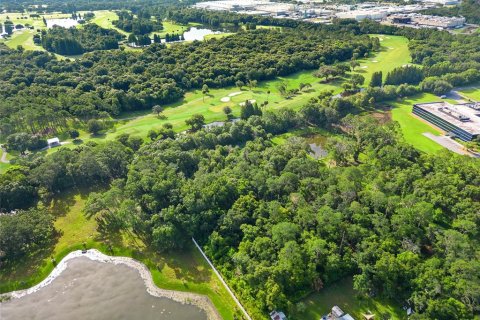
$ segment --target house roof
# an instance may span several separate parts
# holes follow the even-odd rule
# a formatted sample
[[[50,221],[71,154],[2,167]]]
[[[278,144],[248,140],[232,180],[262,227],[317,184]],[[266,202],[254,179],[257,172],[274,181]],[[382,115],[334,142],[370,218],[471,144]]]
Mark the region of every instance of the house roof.
[[[340,320],[355,320],[353,317],[348,314],[347,314],[343,315],[343,316],[338,319]]]
[[[58,137],[53,137],[55,138],[47,139],[47,143],[50,144],[60,143],[60,141]]]

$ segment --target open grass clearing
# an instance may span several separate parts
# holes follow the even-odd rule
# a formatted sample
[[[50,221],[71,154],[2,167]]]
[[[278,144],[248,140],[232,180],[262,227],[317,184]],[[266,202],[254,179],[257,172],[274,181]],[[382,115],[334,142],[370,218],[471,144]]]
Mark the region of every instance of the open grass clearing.
[[[154,33],[155,34],[159,35],[162,39],[166,37],[167,32],[169,35],[176,34],[182,34],[190,28],[190,27],[201,26],[201,24],[197,23],[190,23],[187,25],[183,25],[170,21],[162,21],[163,26],[163,30],[156,32],[151,33],[152,38]]]
[[[6,163],[2,161],[0,161],[0,174],[2,173],[10,167],[11,165],[10,163]],[[2,148],[0,148],[0,159],[3,159],[4,155],[4,152]],[[5,157],[7,161],[11,158],[9,154],[8,153]]]
[[[128,36],[130,34],[129,33],[122,30],[113,25],[113,21],[115,21],[119,19],[118,15],[115,12],[106,10],[101,10],[97,11],[94,11],[95,17],[88,23],[94,23],[103,28],[108,29],[113,29],[124,35]]]
[[[406,142],[412,145],[419,150],[429,153],[438,151],[443,149],[443,147],[430,139],[424,136],[423,133],[428,132],[438,136],[442,133],[442,132],[425,121],[414,115],[412,113],[413,104],[420,103],[445,101],[432,94],[423,93],[419,95],[390,103],[392,107],[391,113],[393,120],[398,122]],[[454,101],[447,100],[448,102],[455,103]]]
[[[228,95],[239,92],[239,87],[230,87],[218,89],[211,89],[208,95],[204,97],[199,89],[186,93],[184,98],[175,103],[165,106],[164,114],[168,119],[160,120],[148,110],[139,111],[122,114],[116,121],[114,128],[101,135],[93,137],[82,130],[80,138],[85,142],[91,140],[98,141],[111,140],[123,133],[140,136],[146,138],[148,131],[152,129],[157,129],[167,122],[173,125],[175,131],[180,132],[188,129],[185,121],[195,113],[203,114],[207,123],[227,120],[223,110],[225,106],[231,107],[235,116],[239,117],[240,109],[239,104],[247,99],[256,101],[260,104],[268,100],[267,110],[273,110],[286,107],[298,110],[312,98],[316,97],[321,91],[331,90],[338,94],[342,91],[341,87],[342,79],[324,83],[314,76],[312,71],[302,71],[286,77],[280,77],[274,80],[261,82],[254,88],[243,87],[240,94],[232,96]],[[404,64],[405,60],[397,60],[398,51],[384,49],[394,44],[399,50],[403,47],[402,51],[408,51],[406,38],[391,36],[381,42],[383,50],[374,56],[365,60],[363,64],[368,66],[368,73],[375,68],[384,65],[388,62],[391,69]],[[278,87],[283,81],[287,84],[287,89],[299,88],[300,83],[310,84],[312,87],[288,99],[280,94]],[[230,101],[221,101],[224,97],[229,97]],[[71,148],[76,145],[71,143],[65,146]],[[55,152],[58,148],[48,150],[48,153]],[[165,21],[165,26],[169,25]]]
[[[375,314],[375,319],[390,319],[394,320],[401,319],[406,319],[406,312],[401,309],[401,307],[391,302],[373,298],[365,297],[360,298],[353,288],[353,283],[352,278],[346,278],[323,289],[318,293],[311,294],[301,301],[307,306],[305,312],[301,313],[293,314],[291,318],[306,320],[316,320],[329,313],[332,307],[336,305],[340,307],[344,312],[348,313],[356,319],[363,319],[363,314],[370,312]],[[389,315],[389,317],[382,317]]]
[[[45,49],[41,46],[34,44],[33,39],[33,35],[37,33],[36,30],[25,29],[16,31],[12,34],[10,38],[6,39],[0,41],[4,42],[9,48],[15,49],[19,46],[22,46],[25,50],[40,51],[45,51]]]
[[[480,86],[474,86],[476,87],[471,87],[463,89],[460,89],[458,92],[463,96],[467,97],[467,98],[475,101],[480,102]]]
[[[370,84],[371,77],[374,72],[383,71],[383,80],[385,80],[387,73],[398,67],[408,64],[411,64],[411,56],[408,47],[408,39],[400,36],[388,36],[375,34],[371,34],[370,37],[378,37],[381,41],[381,48],[380,52],[375,53],[366,58],[359,59],[360,67],[355,68],[355,72],[365,77],[365,85]]]
[[[88,219],[82,211],[88,196],[88,192],[66,193],[51,204],[50,210],[55,217],[55,227],[59,234],[54,245],[43,253],[20,262],[13,269],[9,268],[0,270],[0,293],[30,287],[43,280],[53,270],[52,255],[58,262],[71,251],[82,249],[83,243],[87,243],[87,248],[95,248],[106,254],[131,257],[142,262],[150,269],[155,284],[161,288],[166,289],[191,292],[207,295],[212,301],[224,319],[233,319],[233,314],[236,306],[226,290],[195,248],[192,246],[181,252],[160,253],[147,247],[143,241],[127,232],[115,234],[102,234],[97,231],[97,223],[94,217]],[[113,253],[108,247],[106,239],[113,248]]]
[[[298,109],[310,99],[317,96],[321,90],[332,90],[337,93],[341,91],[338,83],[334,82],[327,84],[322,83],[309,72],[301,72],[296,74],[261,83],[250,91],[245,86],[241,93],[230,97],[230,101],[222,103],[221,99],[233,93],[238,93],[240,88],[232,87],[217,89],[211,89],[209,94],[204,97],[199,89],[186,93],[184,98],[179,102],[165,106],[164,114],[168,119],[161,120],[149,110],[122,115],[123,118],[137,117],[130,120],[119,121],[115,128],[104,135],[93,137],[83,131],[80,138],[85,141],[92,140],[110,140],[123,133],[145,137],[150,129],[159,129],[164,123],[171,123],[174,127],[175,131],[180,132],[188,129],[185,120],[198,113],[204,115],[206,123],[226,120],[226,116],[223,112],[223,108],[227,106],[231,107],[234,115],[238,117],[240,113],[240,103],[250,100],[256,100],[259,104],[265,101],[270,102],[265,110],[272,110],[287,107]],[[313,87],[289,99],[282,96],[276,87],[282,82],[286,82],[289,89],[298,88],[300,83],[310,83]]]
[[[212,34],[204,36],[204,40],[217,39],[218,39],[230,36],[236,34],[234,33],[224,32],[226,33]]]
[[[220,121],[227,119],[222,110],[226,105],[232,108],[234,115],[238,116],[240,111],[239,103],[249,100],[255,100],[260,104],[265,101],[269,101],[266,110],[277,109],[287,107],[295,109],[299,109],[312,98],[317,96],[322,90],[333,90],[335,94],[341,92],[341,80],[324,83],[314,76],[311,71],[304,71],[285,77],[280,77],[271,81],[260,82],[258,86],[249,90],[244,86],[241,94],[230,97],[230,101],[224,103],[221,99],[227,97],[232,93],[239,92],[238,87],[232,87],[217,89],[211,89],[208,96],[203,97],[200,90],[196,90],[186,93],[184,98],[180,101],[165,107],[164,115],[168,116],[166,120],[160,120],[148,110],[140,112],[123,114],[122,118],[138,117],[137,118],[118,123],[112,131],[103,136],[93,138],[84,133],[81,137],[84,141],[91,139],[97,140],[112,139],[122,133],[126,133],[145,137],[150,129],[157,129],[164,123],[168,122],[172,124],[177,132],[186,130],[185,120],[197,113],[203,114],[207,122]],[[391,69],[402,65],[410,59],[396,61],[398,52],[393,50],[387,51],[383,50],[394,43],[402,51],[408,52],[408,43],[406,38],[392,36],[382,42],[382,51],[374,57],[365,60],[364,64],[368,66],[380,67],[388,63]],[[282,96],[278,89],[278,85],[284,81],[289,89],[299,88],[300,83],[310,84],[312,87],[289,99]],[[372,62],[374,60],[381,62]]]

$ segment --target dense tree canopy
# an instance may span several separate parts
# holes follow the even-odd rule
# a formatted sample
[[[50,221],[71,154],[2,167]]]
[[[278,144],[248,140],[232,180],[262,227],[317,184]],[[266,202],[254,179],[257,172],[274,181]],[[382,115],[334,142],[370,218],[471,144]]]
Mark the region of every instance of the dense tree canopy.
[[[173,102],[182,97],[185,90],[207,86],[211,88],[232,85],[239,81],[247,84],[251,80],[265,80],[299,71],[318,68],[320,64],[331,64],[338,60],[349,60],[355,52],[361,55],[371,50],[375,41],[366,36],[356,36],[342,30],[335,31],[319,29],[315,32],[304,32],[300,30],[273,31],[263,30],[244,32],[223,39],[174,45],[170,47],[160,44],[155,44],[141,52],[111,51],[97,51],[87,54],[75,61],[60,61],[48,53],[10,50],[1,47],[0,64],[0,132],[5,135],[17,132],[46,132],[65,127],[71,118],[87,121],[92,118],[99,118],[105,113],[116,115],[123,111],[151,108],[155,105]],[[53,28],[53,32],[74,32],[78,31]]]
[[[119,19],[112,22],[117,27],[127,32],[132,33],[135,35],[145,35],[155,31],[159,31],[163,29],[162,21],[152,21],[149,12],[140,12],[135,18],[133,14],[126,11],[118,12]]]
[[[56,26],[42,33],[41,42],[44,48],[49,51],[64,55],[76,55],[96,50],[118,49],[118,42],[124,37],[115,30],[104,29],[94,24],[87,24],[80,28],[73,27],[68,29]]]
[[[474,159],[452,155],[448,151],[435,155],[424,155],[404,143],[395,124],[381,125],[371,118],[347,117],[343,121],[344,134],[329,142],[330,157],[337,165],[331,169],[308,156],[306,146],[297,140],[277,147],[268,140],[268,132],[273,132],[270,123],[283,124],[285,129],[302,123],[302,119],[290,123],[293,114],[280,114],[273,120],[273,114],[268,113],[261,117],[253,116],[248,120],[171,140],[158,140],[142,149],[130,168],[125,185],[116,191],[142,209],[130,218],[133,228],[147,235],[158,250],[180,249],[193,235],[204,244],[205,249],[247,304],[264,311],[279,308],[293,310],[297,298],[303,294],[317,290],[347,275],[355,275],[355,287],[361,292],[383,296],[414,307],[417,312],[416,319],[470,319],[479,307],[478,283],[480,266],[475,258],[479,249],[477,234],[480,187],[480,164]]]
[[[255,316],[277,308],[292,313],[301,298],[347,276],[353,277],[355,288],[362,294],[380,296],[414,308],[416,313],[411,319],[471,319],[480,312],[479,216],[480,208],[480,161],[445,151],[435,154],[423,154],[404,142],[396,122],[380,123],[368,116],[349,116],[377,102],[404,97],[424,90],[440,94],[457,85],[479,80],[479,37],[459,36],[435,30],[400,29],[371,22],[338,21],[326,26],[287,20],[176,8],[166,14],[178,22],[199,22],[214,26],[248,24],[250,30],[217,40],[167,46],[157,43],[137,53],[118,50],[91,52],[76,60],[58,60],[50,53],[12,50],[0,45],[0,133],[6,137],[8,149],[22,151],[45,143],[41,136],[82,120],[93,134],[100,132],[107,121],[98,120],[124,111],[149,108],[160,116],[163,104],[179,100],[187,89],[200,88],[205,96],[209,89],[233,85],[254,88],[257,81],[272,79],[302,70],[317,70],[316,75],[326,80],[346,74],[355,64],[340,63],[364,56],[379,47],[379,41],[368,33],[399,34],[409,38],[413,63],[421,65],[398,68],[387,74],[384,87],[381,73],[376,73],[373,85],[358,93],[365,77],[355,74],[344,84],[351,96],[334,97],[332,92],[321,92],[297,111],[286,109],[267,111],[246,100],[239,121],[206,129],[204,115],[194,114],[186,123],[192,130],[175,136],[171,124],[149,132],[150,142],[145,144],[141,138],[121,134],[113,141],[98,144],[92,142],[73,148],[62,148],[47,157],[40,154],[21,157],[0,177],[0,211],[8,214],[0,215],[0,261],[8,263],[38,250],[54,237],[52,218],[42,208],[62,192],[75,188],[111,185],[105,192],[92,193],[83,209],[86,215],[100,214],[101,227],[134,232],[156,251],[182,250],[194,236]],[[279,145],[272,142],[273,136],[309,126],[329,131],[327,160],[314,160],[305,141],[297,137]],[[100,29],[80,31],[53,28],[44,38],[60,34],[58,42],[76,32],[104,32]],[[136,9],[134,19],[149,19],[156,14]],[[257,25],[277,25],[286,27],[280,30],[255,30]],[[60,1],[49,0],[52,6],[65,7]],[[279,84],[284,93],[288,97],[286,85]],[[78,6],[94,6],[80,0]]]

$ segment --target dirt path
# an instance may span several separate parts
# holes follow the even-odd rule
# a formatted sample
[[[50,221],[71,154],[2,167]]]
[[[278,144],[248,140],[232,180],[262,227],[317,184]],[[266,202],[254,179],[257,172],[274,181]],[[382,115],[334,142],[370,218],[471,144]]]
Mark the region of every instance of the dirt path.
[[[2,155],[0,159],[0,162],[7,164],[11,163],[9,162],[11,161],[7,160],[7,153],[5,149],[3,148],[1,148],[2,152]]]

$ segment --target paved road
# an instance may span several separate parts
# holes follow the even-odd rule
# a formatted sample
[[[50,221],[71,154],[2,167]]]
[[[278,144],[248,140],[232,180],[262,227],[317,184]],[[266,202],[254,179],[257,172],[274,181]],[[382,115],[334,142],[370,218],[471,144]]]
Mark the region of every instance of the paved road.
[[[454,100],[458,103],[466,103],[469,101],[466,101],[462,95],[457,91],[455,90],[453,90],[446,94],[446,95],[448,99],[450,99]]]
[[[423,133],[423,135],[441,145],[449,150],[458,154],[471,156],[472,157],[479,158],[480,156],[472,153],[468,152],[463,145],[446,136],[436,136],[431,133],[425,132],[427,133]]]

